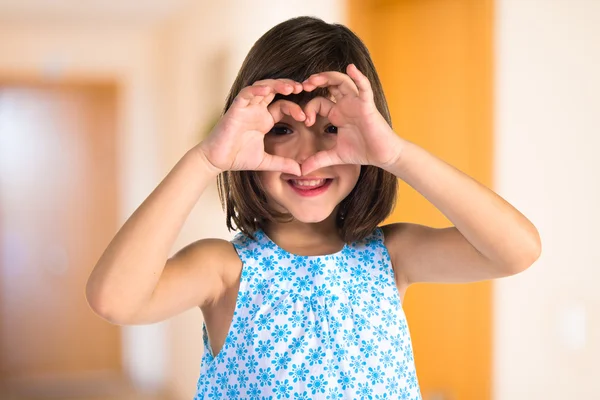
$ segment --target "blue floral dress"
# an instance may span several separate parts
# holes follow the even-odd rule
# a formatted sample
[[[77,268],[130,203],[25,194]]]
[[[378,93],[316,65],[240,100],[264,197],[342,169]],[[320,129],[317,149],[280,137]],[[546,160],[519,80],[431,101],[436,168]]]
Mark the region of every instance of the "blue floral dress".
[[[409,331],[395,282],[393,271],[381,229],[377,228],[371,235],[361,241],[346,245],[338,253],[321,256],[300,256],[291,254],[279,247],[260,230],[253,240],[242,234],[236,235],[232,242],[243,263],[239,291],[232,322],[222,350],[215,357],[210,346],[206,328],[203,324],[203,338],[205,347],[195,399],[400,399],[421,400]]]

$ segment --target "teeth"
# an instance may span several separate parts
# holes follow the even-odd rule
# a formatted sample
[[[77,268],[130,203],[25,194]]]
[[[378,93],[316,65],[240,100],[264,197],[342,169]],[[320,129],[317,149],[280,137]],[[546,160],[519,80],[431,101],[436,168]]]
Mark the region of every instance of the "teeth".
[[[323,179],[318,179],[320,180],[292,180],[292,182],[294,186],[303,187],[308,187],[306,188],[322,186],[325,182],[327,180]]]

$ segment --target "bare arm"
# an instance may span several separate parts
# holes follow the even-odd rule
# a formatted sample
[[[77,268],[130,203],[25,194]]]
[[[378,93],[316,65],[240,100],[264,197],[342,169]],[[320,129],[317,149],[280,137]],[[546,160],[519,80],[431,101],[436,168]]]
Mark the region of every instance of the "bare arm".
[[[384,227],[386,241],[399,276],[407,284],[418,282],[466,282],[491,279],[517,274],[527,268],[540,256],[541,244],[538,231],[528,219],[502,198],[470,177],[410,142],[405,142],[399,160],[387,169],[416,189],[442,212],[456,226],[442,229],[436,229],[413,224],[394,224]]]
[[[161,321],[194,307],[210,307],[220,299],[229,287],[235,284],[241,272],[242,263],[230,242],[219,239],[203,239],[186,246],[168,260],[163,272],[151,297],[126,323],[131,324],[147,324]]]
[[[132,323],[135,315],[149,302],[162,274],[170,251],[187,217],[210,181],[215,178],[218,172],[206,159],[201,151],[196,148],[187,153],[125,223],[111,242],[97,263],[87,283],[86,293],[88,301],[93,310],[107,320],[117,323]],[[198,290],[179,307],[199,305],[206,301],[211,292]],[[206,288],[215,287],[217,276],[208,273],[203,279],[210,284]],[[180,257],[170,263],[175,265],[186,257]]]
[[[241,90],[231,106],[206,140],[187,152],[166,177],[125,223],[111,242],[96,265],[88,281],[86,293],[89,304],[96,313],[113,323],[128,324],[156,322],[195,306],[204,306],[222,295],[226,286],[232,284],[236,275],[235,266],[242,267],[233,246],[226,241],[212,240],[199,241],[183,249],[173,258],[166,260],[175,240],[188,216],[209,182],[221,172],[230,170],[279,171],[299,175],[300,167],[295,160],[267,154],[264,150],[264,134],[286,115],[299,119],[305,118],[298,104],[283,100],[270,104],[277,93],[286,95],[302,91],[302,84],[285,79],[260,81]]]
[[[317,98],[308,103],[308,120],[313,122],[316,113],[329,119],[338,129],[335,147],[317,152],[302,163],[302,172],[306,174],[329,165],[348,164],[373,165],[386,170],[409,184],[441,211],[456,227],[436,229],[410,224],[395,224],[385,227],[386,241],[397,275],[399,288],[413,282],[463,282],[501,277],[517,273],[527,268],[539,257],[541,246],[539,235],[533,224],[517,210],[495,193],[468,176],[417,146],[399,137],[376,107],[370,81],[351,63],[346,69],[347,74],[331,71],[313,75],[303,82],[304,91],[311,91],[318,87],[328,87],[335,100]]]

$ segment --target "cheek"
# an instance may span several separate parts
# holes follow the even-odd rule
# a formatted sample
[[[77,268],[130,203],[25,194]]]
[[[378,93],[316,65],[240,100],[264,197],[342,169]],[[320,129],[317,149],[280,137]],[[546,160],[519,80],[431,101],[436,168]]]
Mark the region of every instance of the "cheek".
[[[258,174],[259,179],[264,189],[269,189],[273,187],[273,184],[275,180],[279,178],[275,175],[278,175],[278,173],[270,171],[259,171]]]
[[[295,146],[292,141],[286,138],[276,138],[272,139],[266,138],[264,144],[265,152],[269,154],[281,156],[285,157],[289,157],[293,154],[293,150]]]
[[[342,165],[344,166],[340,166],[340,175],[343,175],[345,179],[351,186],[353,188],[356,184],[358,180],[360,175],[361,167],[360,165]]]
[[[278,202],[279,195],[282,189],[281,186],[282,183],[280,174],[276,172],[261,171],[258,172],[258,176],[264,190],[267,199],[267,203],[277,211],[284,213],[288,211]]]
[[[324,150],[330,150],[334,148],[337,142],[337,135],[324,135],[322,141],[322,146]]]

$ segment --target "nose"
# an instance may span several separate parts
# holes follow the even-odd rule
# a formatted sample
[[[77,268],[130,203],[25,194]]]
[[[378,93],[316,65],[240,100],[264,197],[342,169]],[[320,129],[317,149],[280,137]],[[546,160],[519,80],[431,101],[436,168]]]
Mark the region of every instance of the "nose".
[[[323,145],[321,142],[320,137],[309,129],[304,129],[299,136],[299,140],[297,146],[296,160],[300,165],[307,159],[311,156],[322,150]]]

